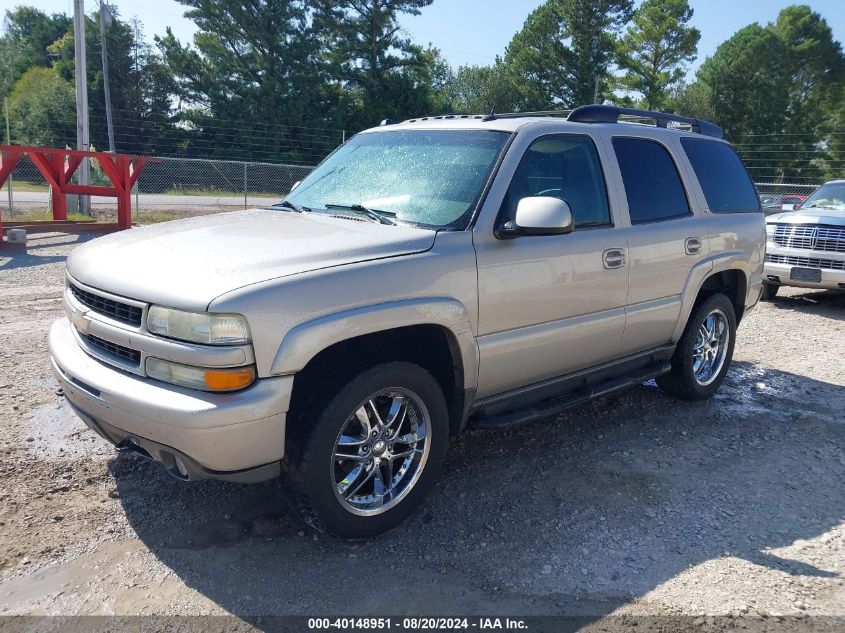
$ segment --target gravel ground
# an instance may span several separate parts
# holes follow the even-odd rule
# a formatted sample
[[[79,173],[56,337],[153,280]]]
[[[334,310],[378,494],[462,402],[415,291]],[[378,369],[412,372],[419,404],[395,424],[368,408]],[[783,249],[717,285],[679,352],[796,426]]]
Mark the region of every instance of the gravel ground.
[[[87,236],[31,235],[29,254],[0,259],[0,614],[107,614],[513,614],[751,616],[845,615],[845,295],[786,289],[774,303],[759,305],[741,325],[732,368],[716,400],[686,404],[666,398],[650,383],[575,409],[558,418],[509,431],[473,431],[451,442],[448,460],[435,492],[420,511],[400,528],[367,542],[346,543],[313,534],[295,517],[279,481],[245,487],[217,482],[182,483],[142,459],[120,456],[82,425],[59,396],[48,366],[45,337],[49,324],[60,315],[63,261],[72,248]]]

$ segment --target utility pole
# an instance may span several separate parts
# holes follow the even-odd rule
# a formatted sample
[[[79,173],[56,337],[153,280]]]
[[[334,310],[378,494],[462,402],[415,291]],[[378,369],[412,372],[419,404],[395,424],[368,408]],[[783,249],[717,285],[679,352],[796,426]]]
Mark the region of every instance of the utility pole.
[[[74,41],[77,129],[77,150],[88,151],[90,147],[88,111],[86,60],[84,0],[74,0]],[[79,176],[80,184],[84,186],[90,184],[90,162],[86,157],[79,166]],[[80,212],[90,215],[90,197],[86,195],[79,195],[79,208]]]
[[[8,97],[4,97],[4,107],[6,131],[6,144],[11,145],[9,112],[8,103]],[[7,182],[7,188],[10,217],[13,212],[13,189],[12,176],[10,172]],[[2,235],[0,235],[0,239],[2,239]]]
[[[115,146],[112,115],[112,106],[110,96],[109,69],[107,48],[106,27],[111,25],[112,19],[111,9],[105,0],[100,0],[100,6],[99,17],[103,73],[104,89],[109,149],[110,153],[115,153]]]

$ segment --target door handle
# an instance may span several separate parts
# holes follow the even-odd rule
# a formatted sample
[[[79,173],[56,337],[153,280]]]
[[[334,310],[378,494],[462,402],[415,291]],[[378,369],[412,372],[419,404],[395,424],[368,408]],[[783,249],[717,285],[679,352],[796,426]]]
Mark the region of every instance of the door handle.
[[[696,255],[700,253],[702,248],[702,243],[701,238],[697,237],[689,237],[685,239],[684,244],[685,253],[688,255]]]
[[[607,249],[603,252],[603,265],[605,269],[614,269],[624,267],[626,264],[626,251],[622,248],[613,248]]]

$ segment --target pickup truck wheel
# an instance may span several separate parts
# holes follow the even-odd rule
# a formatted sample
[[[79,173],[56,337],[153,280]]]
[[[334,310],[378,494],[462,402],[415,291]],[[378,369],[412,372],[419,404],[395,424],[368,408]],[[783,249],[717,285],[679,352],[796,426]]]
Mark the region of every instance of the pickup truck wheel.
[[[391,362],[371,368],[341,387],[317,414],[316,422],[302,445],[300,454],[292,456],[291,473],[298,490],[306,521],[315,528],[344,538],[365,538],[385,531],[397,525],[410,515],[430,490],[442,465],[448,440],[448,412],[442,390],[431,374],[421,367],[407,362]]]
[[[658,385],[668,394],[681,399],[692,400],[704,399],[712,396],[719,388],[728,370],[732,357],[735,342],[736,328],[735,310],[730,300],[724,294],[715,294],[700,304],[691,317],[671,360],[671,371],[657,378]]]
[[[770,301],[774,299],[777,295],[780,288],[779,285],[763,282],[762,287],[761,299],[764,301]]]

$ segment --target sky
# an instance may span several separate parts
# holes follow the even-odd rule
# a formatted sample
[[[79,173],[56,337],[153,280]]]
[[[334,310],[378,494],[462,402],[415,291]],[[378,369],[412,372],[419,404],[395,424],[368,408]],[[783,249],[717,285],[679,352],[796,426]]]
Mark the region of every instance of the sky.
[[[497,55],[502,55],[513,34],[519,29],[530,12],[541,4],[543,0],[435,0],[432,5],[422,10],[421,15],[403,17],[402,24],[407,33],[420,44],[431,44],[440,49],[452,66],[492,63]],[[690,77],[705,58],[713,53],[718,45],[741,28],[755,21],[763,24],[774,20],[783,7],[797,3],[807,4],[826,18],[835,38],[842,42],[845,38],[845,1],[841,0],[739,0],[689,0],[695,12],[691,23],[701,31],[698,59],[688,68]],[[151,41],[155,34],[162,34],[169,25],[178,38],[184,41],[190,40],[195,30],[193,23],[182,16],[186,8],[174,0],[111,0],[111,4],[117,7],[123,19],[137,16],[143,24],[147,39]],[[20,4],[34,5],[45,11],[72,13],[73,0],[0,0],[0,10],[4,11]],[[86,11],[93,11],[97,5],[97,0],[87,0]]]

